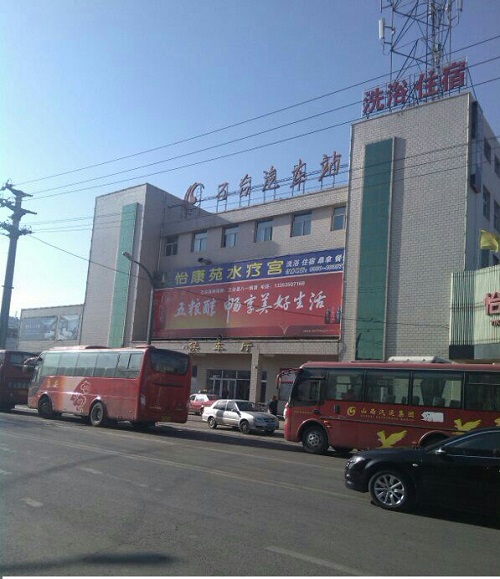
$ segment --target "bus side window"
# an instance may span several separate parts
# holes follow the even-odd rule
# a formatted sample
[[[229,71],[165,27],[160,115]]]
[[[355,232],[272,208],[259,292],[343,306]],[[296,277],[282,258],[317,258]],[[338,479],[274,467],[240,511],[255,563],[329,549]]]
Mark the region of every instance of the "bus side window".
[[[320,384],[318,380],[305,380],[297,385],[297,389],[295,395],[295,399],[300,402],[317,402],[319,398]]]
[[[325,392],[325,400],[343,400],[358,401],[362,400],[363,371],[355,370],[351,371],[345,369],[341,370],[329,370]]]
[[[390,370],[371,370],[366,372],[366,397],[367,401],[389,404],[404,404],[408,398],[410,378],[410,373],[404,371]]]

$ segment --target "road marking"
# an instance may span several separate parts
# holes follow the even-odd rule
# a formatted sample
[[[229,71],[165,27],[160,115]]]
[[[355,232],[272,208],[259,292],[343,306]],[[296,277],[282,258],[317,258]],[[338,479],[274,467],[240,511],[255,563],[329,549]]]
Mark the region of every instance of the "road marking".
[[[20,500],[25,503],[27,505],[33,507],[38,508],[43,506],[43,503],[27,497],[24,498]]]
[[[6,475],[12,474],[11,472],[2,470],[0,468],[0,474],[8,474]]]
[[[329,561],[313,557],[277,547],[267,547],[266,550],[280,554],[307,562],[339,571],[343,575],[364,576],[367,574],[357,569],[356,569]]]
[[[88,445],[43,439],[42,441],[39,437],[2,432],[3,435],[40,442],[76,449],[84,450],[98,454],[102,454],[120,458],[126,458],[143,462],[147,462],[200,473],[243,481],[247,483],[257,484],[281,489],[285,488],[290,490],[311,492],[315,494],[319,494],[337,498],[353,500],[352,493],[344,493],[332,491],[325,489],[284,482],[266,481],[259,478],[252,479],[247,475],[200,466],[187,464],[161,458],[152,457],[120,451],[109,450]]]
[[[103,474],[103,472],[98,470],[86,467],[78,467],[78,469],[92,474],[101,475]]]

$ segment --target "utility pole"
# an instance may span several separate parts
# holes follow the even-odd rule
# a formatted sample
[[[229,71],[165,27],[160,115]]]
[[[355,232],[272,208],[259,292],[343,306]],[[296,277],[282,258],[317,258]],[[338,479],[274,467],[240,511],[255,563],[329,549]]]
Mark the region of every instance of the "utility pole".
[[[6,268],[0,317],[0,349],[5,349],[6,345],[13,281],[18,238],[22,235],[32,233],[29,229],[19,227],[21,218],[26,214],[36,214],[35,212],[29,211],[22,208],[22,198],[32,196],[14,188],[8,180],[0,190],[3,191],[7,189],[14,195],[15,201],[0,198],[0,207],[6,207],[12,211],[11,222],[0,222],[0,228],[5,230],[7,235],[10,239],[7,263]]]

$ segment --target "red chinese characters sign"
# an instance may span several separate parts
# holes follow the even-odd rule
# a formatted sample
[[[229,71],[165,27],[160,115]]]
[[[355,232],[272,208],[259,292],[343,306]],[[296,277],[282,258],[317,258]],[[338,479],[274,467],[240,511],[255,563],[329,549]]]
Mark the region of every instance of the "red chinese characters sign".
[[[426,100],[454,92],[466,86],[467,65],[465,60],[451,63],[443,67],[441,75],[434,70],[430,70],[406,80],[397,80],[382,87],[377,87],[364,92],[363,105],[363,116],[368,116],[401,107],[417,104]]]
[[[500,291],[496,291],[492,293],[487,293],[485,300],[486,314],[489,316],[500,315]],[[491,325],[496,326],[500,326],[500,317],[491,320]]]
[[[195,268],[191,271],[178,272],[175,277],[177,287],[155,290],[155,320],[153,332],[154,339],[171,339],[220,336],[225,337],[307,337],[338,336],[340,331],[343,273],[343,250],[333,250],[261,260],[261,267],[257,267],[256,261]],[[235,270],[241,273],[240,278],[234,279]],[[262,272],[259,276],[255,276],[256,271]],[[250,272],[246,278],[244,272]]]

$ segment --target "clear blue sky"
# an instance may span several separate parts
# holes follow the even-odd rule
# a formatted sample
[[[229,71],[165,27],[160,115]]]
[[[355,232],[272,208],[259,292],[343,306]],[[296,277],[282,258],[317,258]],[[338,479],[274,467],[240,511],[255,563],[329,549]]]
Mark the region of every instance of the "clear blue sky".
[[[203,182],[206,195],[215,195],[219,184],[228,180],[231,190],[237,190],[241,178],[248,173],[255,184],[262,181],[263,171],[275,165],[280,179],[290,175],[299,158],[308,163],[308,170],[317,170],[324,153],[341,152],[343,164],[348,162],[350,123],[360,118],[363,90],[382,83],[369,80],[389,73],[390,63],[378,40],[379,0],[3,0],[0,5],[0,64],[3,80],[0,96],[0,182],[11,179],[15,186],[34,196],[23,205],[38,214],[21,220],[34,232],[19,239],[11,309],[12,316],[24,308],[83,303],[95,197],[147,181],[181,198],[193,181]],[[500,34],[500,0],[465,0],[461,23],[453,30],[452,45],[457,57],[467,56],[478,99],[495,134],[500,134],[499,81],[485,82],[500,76],[500,59],[481,65],[484,60],[500,57],[500,39],[459,50]],[[334,94],[238,127],[169,147],[164,146],[330,93]],[[328,111],[319,117],[209,151],[187,155],[199,150]],[[162,146],[153,152],[58,177],[45,178]],[[211,162],[200,161],[304,134],[308,135]],[[0,281],[3,286],[8,240],[0,236]],[[111,174],[181,155],[187,156],[119,175]],[[9,210],[0,208],[0,221],[8,220]],[[105,178],[79,185],[73,184],[98,177]],[[118,226],[111,218],[109,227]]]

